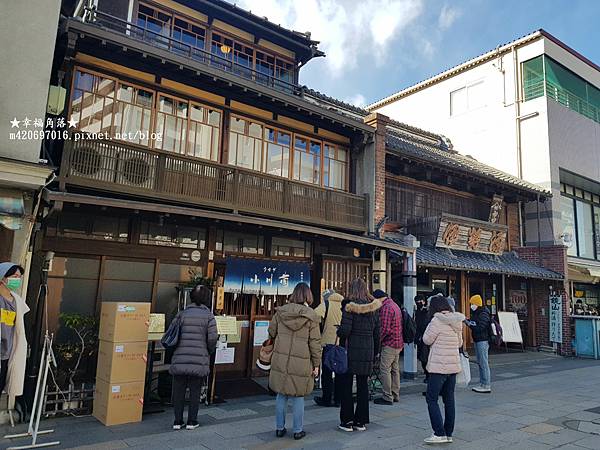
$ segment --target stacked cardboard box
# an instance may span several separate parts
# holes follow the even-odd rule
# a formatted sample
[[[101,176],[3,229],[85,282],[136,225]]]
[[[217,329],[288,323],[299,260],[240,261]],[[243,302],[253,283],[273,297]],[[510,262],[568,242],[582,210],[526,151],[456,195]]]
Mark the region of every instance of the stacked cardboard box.
[[[99,336],[99,349],[93,415],[105,425],[114,425],[141,421],[143,405],[148,339],[148,330],[150,311],[150,303],[103,302],[101,312]]]

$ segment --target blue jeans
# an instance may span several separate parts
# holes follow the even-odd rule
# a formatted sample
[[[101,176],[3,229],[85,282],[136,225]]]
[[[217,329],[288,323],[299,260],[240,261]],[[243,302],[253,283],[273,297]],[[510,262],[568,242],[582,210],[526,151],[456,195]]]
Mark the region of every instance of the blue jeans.
[[[304,397],[293,397],[278,393],[276,397],[276,429],[281,430],[285,428],[286,415],[288,399],[291,401],[293,413],[293,432],[296,433],[303,431],[304,401]]]
[[[455,422],[455,403],[454,394],[456,382],[456,374],[444,374],[430,373],[427,386],[426,398],[431,425],[435,435],[451,437],[453,433]],[[438,402],[438,396],[441,396],[444,404],[445,417],[443,420]]]
[[[489,341],[481,341],[479,342],[475,342],[475,349],[476,353],[477,361],[479,368],[480,385],[487,388],[491,388],[491,377],[488,358],[489,346]]]

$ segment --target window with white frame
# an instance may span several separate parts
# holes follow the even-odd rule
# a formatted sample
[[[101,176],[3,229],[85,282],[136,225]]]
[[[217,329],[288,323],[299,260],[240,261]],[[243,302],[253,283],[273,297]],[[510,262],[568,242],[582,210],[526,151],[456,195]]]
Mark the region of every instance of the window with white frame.
[[[485,83],[483,79],[479,81],[450,92],[450,115],[455,116],[470,111],[478,109],[486,105],[485,90]]]

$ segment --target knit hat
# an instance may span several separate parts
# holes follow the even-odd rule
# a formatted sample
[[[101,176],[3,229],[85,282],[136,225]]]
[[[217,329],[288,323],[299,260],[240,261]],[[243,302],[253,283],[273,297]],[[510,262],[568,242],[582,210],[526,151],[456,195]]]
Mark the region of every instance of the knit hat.
[[[375,299],[378,299],[387,298],[388,296],[383,290],[379,289],[377,289],[372,294]]]
[[[483,305],[483,301],[481,296],[479,295],[473,295],[470,299],[469,303],[475,305],[479,307],[482,307]]]
[[[0,279],[3,279],[6,275],[7,272],[15,266],[20,267],[19,265],[12,262],[4,262],[0,263]]]

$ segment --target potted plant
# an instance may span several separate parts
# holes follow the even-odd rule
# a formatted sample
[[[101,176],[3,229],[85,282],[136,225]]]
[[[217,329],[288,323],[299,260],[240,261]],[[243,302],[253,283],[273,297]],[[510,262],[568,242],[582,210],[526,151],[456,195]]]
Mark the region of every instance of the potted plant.
[[[55,345],[55,354],[57,362],[56,376],[53,380],[56,388],[61,394],[63,402],[63,410],[77,409],[81,407],[80,401],[73,399],[82,397],[76,394],[75,382],[84,382],[91,365],[96,359],[98,348],[98,320],[92,316],[75,313],[63,313],[58,317],[63,327],[62,331],[64,336],[64,341]]]

